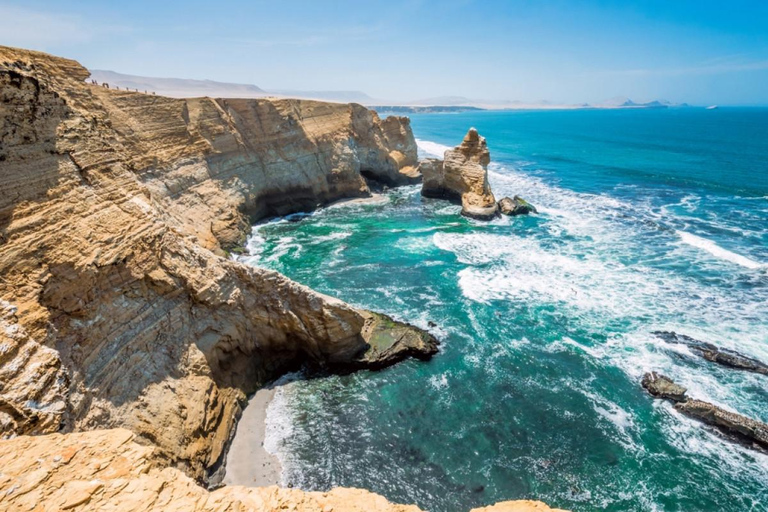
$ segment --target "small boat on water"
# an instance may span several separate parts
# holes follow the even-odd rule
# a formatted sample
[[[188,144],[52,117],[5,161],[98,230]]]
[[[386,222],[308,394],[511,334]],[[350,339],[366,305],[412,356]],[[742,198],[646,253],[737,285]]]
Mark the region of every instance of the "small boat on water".
[[[705,108],[708,110],[713,110],[718,109],[718,106],[716,105],[712,105]]]

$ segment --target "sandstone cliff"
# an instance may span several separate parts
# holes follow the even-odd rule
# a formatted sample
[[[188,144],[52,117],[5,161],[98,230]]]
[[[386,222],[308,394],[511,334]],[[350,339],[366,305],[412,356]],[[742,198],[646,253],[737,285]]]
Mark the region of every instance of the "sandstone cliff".
[[[491,219],[498,215],[499,208],[488,182],[487,167],[490,162],[490,155],[485,138],[481,137],[475,129],[471,128],[460,145],[445,152],[443,161],[431,159],[422,163],[419,169],[423,177],[422,196],[460,200],[462,205],[462,215],[483,220]]]
[[[407,326],[417,347],[381,347],[381,320],[295,283],[277,273],[248,267],[222,257],[226,250],[242,243],[253,218],[313,208],[328,201],[370,193],[364,176],[394,184],[407,182],[416,160],[416,148],[407,118],[392,117],[382,122],[376,114],[360,106],[301,101],[175,99],[108,89],[83,82],[89,73],[75,61],[0,46],[0,364],[0,427],[4,436],[124,426],[158,447],[158,453],[200,480],[218,467],[246,396],[287,366],[306,360],[329,365],[380,363],[375,354],[384,352],[391,362],[401,356],[434,352],[434,338]]]
[[[390,117],[383,121],[362,106],[287,100],[172,99],[86,85],[87,71],[75,61],[0,46],[0,428],[0,507],[4,510],[180,510],[417,511],[359,489],[335,489],[328,493],[306,493],[291,489],[226,487],[210,493],[198,485],[219,467],[246,395],[287,367],[305,361],[327,366],[376,367],[408,356],[429,357],[437,341],[423,331],[317,293],[274,272],[248,267],[225,258],[227,251],[242,243],[254,218],[313,208],[338,198],[368,195],[367,178],[394,185],[419,180],[415,141],[406,118]],[[507,502],[501,511],[549,510],[540,504]]]
[[[156,449],[135,443],[133,434],[127,430],[115,429],[63,435],[59,434],[32,437],[26,436],[0,442],[0,509],[8,511],[52,511],[67,510],[90,511],[112,510],[119,511],[240,511],[265,512],[279,510],[302,512],[419,512],[418,507],[392,504],[382,497],[364,490],[338,488],[326,493],[302,491],[275,487],[253,488],[229,486],[210,492],[176,469],[163,466],[157,459]],[[476,510],[486,512],[558,512],[539,502],[516,501]]]

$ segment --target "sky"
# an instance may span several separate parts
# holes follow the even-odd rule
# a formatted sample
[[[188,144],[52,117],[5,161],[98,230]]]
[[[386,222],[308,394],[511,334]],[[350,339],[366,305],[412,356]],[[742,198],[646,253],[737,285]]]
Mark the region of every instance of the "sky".
[[[443,96],[464,96],[475,99],[594,103],[622,95],[637,101],[660,99],[699,105],[768,105],[768,0],[755,1],[663,0],[627,1],[472,0],[238,1],[80,1],[0,1],[0,44],[33,49],[76,59],[88,68],[111,70],[134,75],[203,79],[254,84],[265,89],[358,90],[383,100],[404,101]]]

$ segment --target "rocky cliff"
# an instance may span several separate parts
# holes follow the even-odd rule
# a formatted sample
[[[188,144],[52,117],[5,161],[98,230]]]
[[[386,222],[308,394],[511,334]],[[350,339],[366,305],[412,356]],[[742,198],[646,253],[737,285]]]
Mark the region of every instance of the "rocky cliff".
[[[487,220],[496,217],[500,211],[488,182],[487,167],[490,162],[490,155],[485,138],[481,137],[475,129],[471,127],[461,144],[445,152],[443,161],[431,159],[422,163],[418,168],[423,176],[422,195],[429,197],[460,200],[462,205],[462,215],[483,220]]]
[[[121,428],[63,435],[59,434],[32,437],[26,436],[0,442],[0,509],[8,511],[52,511],[67,510],[90,511],[112,510],[121,511],[182,511],[186,512],[243,511],[264,512],[282,510],[301,512],[419,512],[418,507],[392,504],[382,497],[364,490],[337,488],[327,492],[306,492],[275,487],[253,488],[229,486],[209,492],[175,468],[165,467],[159,460],[155,448],[137,444],[132,433]],[[516,501],[476,510],[486,512],[558,512],[539,502]]]
[[[124,426],[158,447],[161,455],[201,480],[219,465],[245,397],[286,367],[308,359],[322,365],[379,365],[376,354],[385,352],[390,363],[402,356],[434,353],[434,338],[405,325],[415,346],[381,347],[381,320],[295,283],[274,272],[252,268],[224,258],[225,251],[243,242],[254,218],[309,209],[338,198],[369,195],[366,177],[393,184],[409,182],[416,160],[416,148],[407,118],[391,117],[384,121],[362,106],[301,101],[173,99],[86,84],[88,71],[73,61],[0,46],[0,352],[0,426],[4,436]]]
[[[326,493],[228,487],[210,493],[201,486],[220,466],[246,395],[285,369],[303,362],[332,367],[380,367],[408,356],[427,357],[436,351],[436,340],[423,331],[317,293],[274,272],[246,266],[227,258],[227,252],[243,242],[253,219],[311,209],[335,199],[369,195],[368,179],[394,185],[419,180],[415,143],[407,119],[392,116],[384,120],[361,106],[292,100],[172,99],[87,84],[88,71],[74,61],[0,46],[0,428],[0,508],[8,510],[171,510],[411,510],[364,491],[339,489]]]

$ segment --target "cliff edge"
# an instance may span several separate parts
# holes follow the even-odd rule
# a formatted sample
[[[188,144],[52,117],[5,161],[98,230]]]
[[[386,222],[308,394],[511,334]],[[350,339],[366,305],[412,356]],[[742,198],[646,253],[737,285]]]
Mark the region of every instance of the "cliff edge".
[[[380,496],[361,489],[336,488],[328,492],[307,492],[274,486],[258,488],[228,486],[209,492],[177,469],[163,466],[157,458],[157,449],[137,444],[133,433],[123,429],[112,429],[62,435],[22,436],[12,440],[0,440],[0,508],[9,512],[34,510],[47,511],[71,510],[82,511],[164,511],[204,512],[243,511],[264,512],[282,510],[301,512],[420,512],[416,506],[393,504]],[[510,501],[475,511],[490,512],[559,512],[539,502],[525,501]]]

